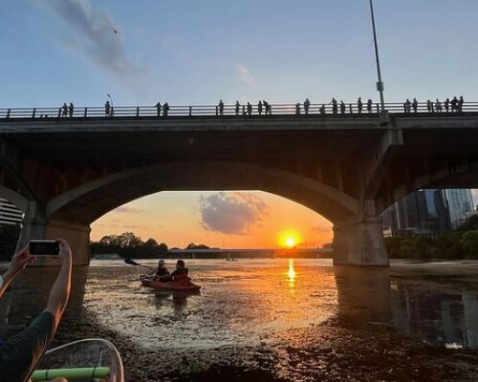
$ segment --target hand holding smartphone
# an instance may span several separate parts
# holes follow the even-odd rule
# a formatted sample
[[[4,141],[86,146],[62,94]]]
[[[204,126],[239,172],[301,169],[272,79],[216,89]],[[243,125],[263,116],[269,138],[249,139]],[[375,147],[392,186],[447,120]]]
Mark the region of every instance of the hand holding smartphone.
[[[55,240],[32,240],[29,244],[29,254],[33,256],[59,256],[59,242]]]

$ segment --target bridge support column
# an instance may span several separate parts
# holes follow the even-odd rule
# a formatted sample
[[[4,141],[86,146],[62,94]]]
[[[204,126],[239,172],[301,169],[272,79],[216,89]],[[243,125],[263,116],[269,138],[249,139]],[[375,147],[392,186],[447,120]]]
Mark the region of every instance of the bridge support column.
[[[22,224],[22,229],[19,236],[17,244],[17,250],[24,248],[30,240],[36,239],[40,240],[46,238],[46,220],[44,211],[44,207],[38,203],[30,201],[27,207]]]
[[[353,222],[341,225],[334,225],[334,232],[333,249],[334,251],[334,265],[371,266],[389,266],[389,261],[384,242],[382,230],[382,222],[381,218],[376,217],[372,218],[366,218]]]
[[[89,265],[90,254],[89,250],[90,232],[90,227],[66,222],[47,222],[43,208],[37,203],[31,202],[29,205],[24,218],[23,225],[17,244],[17,250],[26,246],[30,240],[40,240],[62,238],[68,241],[72,249],[73,255],[73,265]]]
[[[79,265],[84,266],[89,265],[90,259],[90,252],[89,248],[90,244],[90,227],[66,222],[49,222],[46,231],[46,238],[51,239],[62,238],[69,242],[73,253],[73,265]]]

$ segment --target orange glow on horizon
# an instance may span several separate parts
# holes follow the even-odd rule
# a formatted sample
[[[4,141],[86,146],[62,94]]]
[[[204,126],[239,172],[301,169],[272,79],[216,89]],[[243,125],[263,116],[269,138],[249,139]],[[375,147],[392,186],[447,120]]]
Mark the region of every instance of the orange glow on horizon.
[[[91,240],[98,241],[105,235],[119,235],[125,232],[132,232],[144,241],[153,237],[158,243],[165,242],[169,247],[185,248],[189,243],[204,244],[210,247],[224,248],[279,249],[286,251],[292,251],[296,248],[316,248],[332,241],[333,232],[330,222],[303,206],[272,194],[261,192],[243,192],[258,197],[268,206],[267,213],[262,216],[260,223],[249,226],[247,235],[206,229],[202,224],[202,216],[198,207],[198,198],[214,194],[216,191],[186,192],[163,191],[137,200],[111,211],[92,224]],[[287,237],[292,238],[285,242]]]

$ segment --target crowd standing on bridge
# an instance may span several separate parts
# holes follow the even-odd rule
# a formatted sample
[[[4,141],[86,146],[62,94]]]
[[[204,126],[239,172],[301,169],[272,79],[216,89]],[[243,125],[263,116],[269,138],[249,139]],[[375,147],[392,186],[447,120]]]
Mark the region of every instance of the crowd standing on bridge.
[[[447,113],[451,111],[453,113],[459,113],[463,112],[464,97],[460,95],[460,99],[455,95],[451,101],[448,97],[443,103],[437,98],[435,102],[427,99],[426,106],[427,110],[430,114],[435,112],[440,113],[444,111]],[[418,102],[415,97],[412,102],[407,98],[403,105],[404,111],[406,113],[411,113],[413,108],[414,113],[418,113]]]
[[[288,114],[305,115],[316,114],[325,115],[330,113],[334,115],[341,114],[350,114],[367,112],[368,114],[380,112],[380,104],[374,103],[371,98],[364,102],[360,96],[355,103],[346,103],[342,100],[338,101],[335,97],[328,103],[312,104],[308,97],[303,102],[292,105],[274,105],[274,109],[277,114]],[[404,114],[421,112],[436,113],[463,113],[465,101],[463,96],[451,98],[447,98],[443,101],[437,98],[433,101],[429,99],[424,103],[419,103],[416,97],[411,100],[407,98],[403,104],[387,104],[389,112],[397,112],[402,106]],[[226,105],[221,98],[215,109],[215,115],[220,116],[235,114],[237,116],[272,115],[272,106],[265,100],[259,100],[255,106],[249,102],[242,104],[238,101],[231,105]],[[36,114],[36,109],[32,109],[31,118],[47,118],[52,117],[65,118],[99,116],[97,108],[81,108],[81,114],[76,109],[72,102],[65,103],[58,108],[56,113],[52,109],[45,114]],[[163,104],[157,102],[154,106],[145,108],[135,107],[135,114],[125,108],[120,108],[122,116],[137,116],[151,116],[153,111],[157,117],[169,117],[170,108],[168,101]],[[5,118],[23,117],[28,116],[22,108],[19,114],[15,116],[15,109],[4,109]],[[104,103],[104,117],[114,117],[115,110],[109,100]],[[174,115],[184,115],[185,107],[174,108]],[[207,107],[201,106],[201,114],[207,116],[210,112]],[[193,106],[189,106],[189,116],[193,115]],[[470,108],[477,106],[469,104],[468,111],[474,111]]]

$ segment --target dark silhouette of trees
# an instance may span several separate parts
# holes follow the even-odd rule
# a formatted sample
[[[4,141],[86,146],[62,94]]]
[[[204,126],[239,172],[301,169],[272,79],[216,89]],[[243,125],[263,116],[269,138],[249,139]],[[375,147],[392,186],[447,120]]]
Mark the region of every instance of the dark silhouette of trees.
[[[463,224],[457,229],[460,231],[478,230],[478,214],[474,214],[464,221]]]
[[[109,235],[102,238],[97,242],[92,242],[90,245],[90,250],[92,255],[99,254],[117,254],[123,257],[134,258],[154,258],[163,256],[167,253],[168,249],[167,245],[163,243],[159,244],[155,239],[151,238],[143,242],[140,237],[131,232],[126,232],[120,235]]]
[[[193,243],[191,243],[185,248],[188,249],[210,249],[210,247],[206,246],[207,245],[201,244],[197,245]]]

